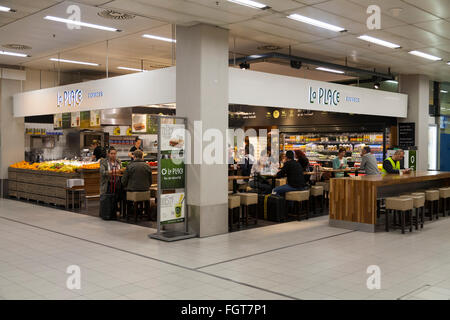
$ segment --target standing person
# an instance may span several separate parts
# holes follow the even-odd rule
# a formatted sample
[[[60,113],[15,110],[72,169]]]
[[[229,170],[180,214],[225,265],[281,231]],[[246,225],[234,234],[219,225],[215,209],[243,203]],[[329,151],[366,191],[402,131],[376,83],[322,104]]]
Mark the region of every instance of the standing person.
[[[131,159],[132,162],[134,159],[134,151],[138,150],[143,151],[142,144],[142,139],[141,139],[138,137],[136,137],[134,145],[130,148],[128,155]]]
[[[148,191],[152,183],[152,172],[150,166],[144,161],[143,156],[143,152],[140,150],[135,150],[133,154],[134,160],[127,167],[121,180],[123,187],[128,191],[133,192]]]
[[[121,190],[120,177],[117,175],[120,173],[121,167],[120,161],[117,158],[117,152],[115,148],[111,147],[108,151],[107,157],[100,160],[100,191],[101,202],[101,206],[107,203],[107,208],[101,208],[101,214],[102,218],[109,220],[113,220],[117,219],[116,213],[117,211],[117,203],[120,199],[121,194]],[[102,212],[105,216],[102,216]]]
[[[400,174],[401,172],[405,173],[409,173],[411,169],[404,169],[400,162],[404,157],[404,152],[402,149],[398,149],[398,151],[397,149],[392,157],[390,157],[386,158],[383,162],[383,166],[382,173],[385,174],[389,173],[392,174]]]
[[[361,162],[360,169],[365,171],[366,176],[367,175],[378,175],[381,173],[378,169],[377,161],[375,155],[371,153],[371,150],[369,146],[364,146],[364,147],[361,152],[362,161]]]
[[[106,156],[104,149],[100,146],[98,141],[93,139],[91,147],[93,150],[93,154],[91,158],[92,161],[97,161],[101,159],[101,158],[105,158]]]
[[[333,161],[333,169],[343,169],[347,168],[347,161],[345,157],[346,149],[342,147],[340,149],[339,147],[338,155]],[[339,178],[344,176],[344,172],[336,172],[335,175],[336,178]]]
[[[277,187],[272,191],[277,195],[283,196],[286,192],[304,190],[307,188],[304,178],[302,166],[298,162],[294,160],[294,152],[290,150],[286,152],[286,161],[284,165],[281,169],[276,176],[278,178],[287,177],[287,184]]]

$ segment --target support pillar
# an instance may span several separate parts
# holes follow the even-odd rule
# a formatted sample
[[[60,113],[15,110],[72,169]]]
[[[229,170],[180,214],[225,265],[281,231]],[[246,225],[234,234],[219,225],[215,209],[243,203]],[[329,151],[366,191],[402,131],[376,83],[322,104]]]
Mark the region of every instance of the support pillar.
[[[13,118],[13,95],[20,92],[21,88],[21,84],[19,80],[4,79],[0,79],[0,196],[6,197],[8,192],[7,190],[8,168],[11,164],[25,160],[24,159],[25,137],[24,118]]]
[[[427,170],[428,166],[428,145],[429,141],[428,136],[429,112],[429,78],[423,75],[399,75],[399,85],[400,93],[408,94],[408,105],[407,118],[403,119],[400,119],[400,122],[415,122],[415,139],[418,150],[417,165],[417,170]]]
[[[228,31],[218,27],[202,24],[189,27],[177,26],[176,31],[177,42],[176,47],[176,100],[177,116],[188,117],[188,128],[192,135],[191,164],[187,164],[187,187],[188,191],[187,202],[189,210],[189,229],[201,237],[216,235],[228,232],[228,200],[227,167],[225,160],[225,148],[226,130],[228,126]],[[201,135],[209,129],[215,129],[221,132],[223,137],[223,158],[220,164],[206,164],[203,158],[199,164],[200,155],[211,142],[206,141],[202,143]],[[196,122],[196,131],[194,134],[194,122]],[[202,130],[198,130],[200,121]],[[192,163],[195,157],[197,163]]]

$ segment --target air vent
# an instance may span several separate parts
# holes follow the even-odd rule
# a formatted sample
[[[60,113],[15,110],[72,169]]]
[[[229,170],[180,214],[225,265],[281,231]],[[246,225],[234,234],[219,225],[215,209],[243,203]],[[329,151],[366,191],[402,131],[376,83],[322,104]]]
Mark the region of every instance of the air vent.
[[[257,48],[258,50],[269,51],[276,51],[282,49],[281,47],[274,45],[264,45],[262,46],[258,46]]]
[[[135,17],[135,15],[133,15],[117,11],[111,10],[104,10],[100,12],[99,11],[98,15],[106,19],[115,20],[127,20],[134,19]]]
[[[1,46],[4,47],[2,48],[17,50],[29,50],[33,48],[31,47],[26,45],[18,44],[6,44]]]

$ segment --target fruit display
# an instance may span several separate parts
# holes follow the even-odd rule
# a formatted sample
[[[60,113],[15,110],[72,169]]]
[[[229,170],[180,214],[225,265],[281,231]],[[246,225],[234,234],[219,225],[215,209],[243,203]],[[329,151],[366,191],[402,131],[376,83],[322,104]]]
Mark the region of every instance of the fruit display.
[[[38,163],[31,163],[24,161],[19,162],[12,165],[9,167],[20,169],[36,170],[43,171],[47,171],[65,173],[74,173],[78,169],[99,169],[99,163],[94,163],[77,161],[61,160],[55,161],[49,161]]]

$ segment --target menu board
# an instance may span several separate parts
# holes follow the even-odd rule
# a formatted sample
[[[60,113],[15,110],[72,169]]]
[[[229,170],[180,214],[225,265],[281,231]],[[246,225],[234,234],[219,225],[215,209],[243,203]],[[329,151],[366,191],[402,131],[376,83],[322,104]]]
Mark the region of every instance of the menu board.
[[[82,129],[89,128],[90,126],[90,111],[83,111],[81,112],[80,113],[80,126]]]
[[[415,123],[399,123],[398,126],[399,132],[398,130],[399,142],[399,146],[402,147],[410,147],[415,146]]]
[[[54,117],[54,129],[61,129],[63,127],[62,122],[62,114],[55,114]]]
[[[160,224],[169,224],[174,223],[183,222],[185,218],[185,208],[184,204],[185,196],[185,192],[180,193],[166,194],[160,194]]]
[[[71,127],[79,127],[80,125],[80,112],[72,112],[71,115]]]
[[[90,126],[93,127],[99,127],[101,123],[100,122],[100,111],[98,110],[93,110],[95,111],[90,111]]]
[[[132,132],[135,133],[147,133],[147,126],[148,122],[147,115],[145,114],[133,114],[132,117]]]
[[[62,127],[63,129],[67,129],[71,127],[71,113],[63,113],[62,116]]]

